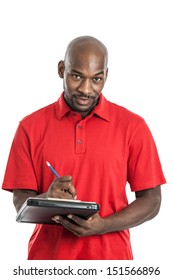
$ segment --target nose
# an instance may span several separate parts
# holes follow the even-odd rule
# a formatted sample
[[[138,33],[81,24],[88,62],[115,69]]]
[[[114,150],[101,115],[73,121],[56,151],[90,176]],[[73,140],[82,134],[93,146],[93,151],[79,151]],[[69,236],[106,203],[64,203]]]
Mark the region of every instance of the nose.
[[[90,79],[83,79],[81,82],[79,87],[78,88],[79,91],[85,94],[91,94],[93,92],[91,83]]]

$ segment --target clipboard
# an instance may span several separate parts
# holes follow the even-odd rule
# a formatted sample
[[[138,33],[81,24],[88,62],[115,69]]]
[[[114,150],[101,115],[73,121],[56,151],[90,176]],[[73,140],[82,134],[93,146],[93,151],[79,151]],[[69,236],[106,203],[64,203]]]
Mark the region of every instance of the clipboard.
[[[18,212],[17,216],[16,217],[16,221],[22,223],[48,224],[55,224],[55,223],[52,219],[53,216],[58,215],[67,216],[68,214],[72,214],[76,215],[85,219],[87,219],[96,213],[100,210],[100,205],[95,202],[89,202],[77,200],[54,199],[52,198],[28,198],[24,203]]]

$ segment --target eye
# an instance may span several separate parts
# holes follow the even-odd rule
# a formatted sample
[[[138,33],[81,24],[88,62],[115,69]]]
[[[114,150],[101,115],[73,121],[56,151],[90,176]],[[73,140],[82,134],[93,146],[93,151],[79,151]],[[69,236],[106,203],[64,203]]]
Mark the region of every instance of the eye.
[[[81,80],[82,78],[80,75],[76,74],[71,74],[72,78],[77,81]]]
[[[99,83],[104,79],[100,77],[95,77],[94,79],[93,77],[93,81],[97,83]]]

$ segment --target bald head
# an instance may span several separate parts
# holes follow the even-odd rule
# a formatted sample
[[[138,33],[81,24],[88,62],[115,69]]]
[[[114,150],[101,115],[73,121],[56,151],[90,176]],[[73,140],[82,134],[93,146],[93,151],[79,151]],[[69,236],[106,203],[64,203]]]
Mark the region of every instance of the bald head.
[[[67,49],[65,55],[64,62],[66,63],[70,63],[72,58],[72,57],[77,55],[79,56],[85,54],[85,53],[96,54],[103,56],[105,63],[104,63],[106,68],[107,68],[108,60],[108,53],[107,49],[103,43],[94,37],[90,36],[81,36],[74,39],[68,44]]]
[[[83,37],[78,37],[71,41],[68,46],[65,55],[64,61],[59,61],[58,66],[58,74],[63,80],[64,94],[64,98],[66,102],[72,109],[80,114],[82,118],[85,118],[93,109],[98,103],[99,99],[101,93],[107,78],[108,70],[107,66],[108,56],[106,47],[97,39],[93,37],[89,36],[81,36]]]

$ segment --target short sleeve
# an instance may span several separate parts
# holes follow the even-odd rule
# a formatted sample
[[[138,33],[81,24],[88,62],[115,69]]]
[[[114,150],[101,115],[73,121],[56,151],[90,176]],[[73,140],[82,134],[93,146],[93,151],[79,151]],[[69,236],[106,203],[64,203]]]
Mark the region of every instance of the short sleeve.
[[[132,191],[136,191],[144,189],[150,188],[166,183],[158,153],[154,139],[149,128],[144,120],[140,120],[142,121],[137,125],[129,142],[128,172],[127,177],[128,175],[128,181],[130,185]]]
[[[30,141],[25,130],[22,126],[23,125],[19,124],[14,137],[11,147],[7,163],[6,169],[2,186],[2,189],[11,191],[14,189],[27,189],[36,190],[37,192],[38,187],[33,165],[32,161],[31,152]]]

